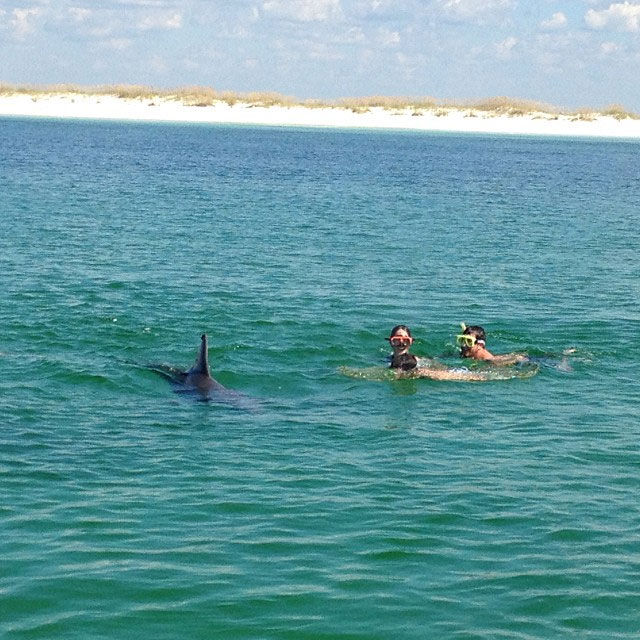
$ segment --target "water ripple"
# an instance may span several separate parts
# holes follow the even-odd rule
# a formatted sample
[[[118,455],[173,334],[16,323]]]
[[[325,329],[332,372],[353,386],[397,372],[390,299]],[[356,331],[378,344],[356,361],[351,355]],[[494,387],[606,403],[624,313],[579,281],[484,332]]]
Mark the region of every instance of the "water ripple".
[[[640,290],[637,267],[637,146],[620,143],[381,133],[10,120],[3,123],[0,231],[2,344],[0,348],[0,533],[0,635],[4,638],[214,638],[328,640],[549,638],[634,639],[640,636],[637,496],[640,489],[636,308]],[[495,351],[526,350],[540,366],[536,376],[471,385],[387,378],[385,335],[399,321],[412,325],[416,354],[460,366],[454,336],[461,321],[484,323]],[[189,367],[202,332],[209,332],[211,368],[221,383],[258,400],[262,410],[254,413],[179,396],[145,366],[150,362]],[[481,249],[464,239],[469,225],[483,231]]]

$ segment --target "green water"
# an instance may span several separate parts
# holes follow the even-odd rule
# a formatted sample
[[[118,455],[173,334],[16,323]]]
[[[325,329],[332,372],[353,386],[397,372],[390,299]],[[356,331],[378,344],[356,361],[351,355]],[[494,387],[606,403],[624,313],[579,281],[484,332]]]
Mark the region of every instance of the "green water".
[[[639,143],[379,132],[131,124],[0,119],[0,637],[11,639],[91,638],[420,639],[638,638],[640,631],[638,332],[640,171]],[[493,352],[526,351],[540,363],[537,376],[481,383],[387,379],[388,331],[399,322],[412,326],[415,354],[460,367],[453,340],[461,322],[484,325]],[[252,400],[242,407],[175,394],[167,382],[144,367],[148,362],[190,367],[203,332],[208,333],[213,377]]]

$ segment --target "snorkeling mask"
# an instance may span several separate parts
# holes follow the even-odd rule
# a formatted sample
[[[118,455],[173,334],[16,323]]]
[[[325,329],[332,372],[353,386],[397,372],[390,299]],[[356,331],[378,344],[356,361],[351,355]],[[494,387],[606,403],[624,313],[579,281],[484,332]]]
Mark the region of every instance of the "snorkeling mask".
[[[483,345],[485,344],[485,340],[478,340],[476,336],[469,334],[463,334],[456,335],[456,342],[459,346],[468,348],[472,348],[475,344],[480,343]],[[467,329],[466,323],[460,323],[461,328],[463,332]]]
[[[456,336],[456,342],[459,346],[463,346],[468,348],[472,348],[476,343],[476,337],[472,335],[465,334],[461,334]]]

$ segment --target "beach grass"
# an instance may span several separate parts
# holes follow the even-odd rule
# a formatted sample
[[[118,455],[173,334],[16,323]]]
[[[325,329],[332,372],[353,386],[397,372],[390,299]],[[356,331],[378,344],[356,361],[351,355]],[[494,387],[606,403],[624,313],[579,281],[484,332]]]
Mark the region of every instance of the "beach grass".
[[[562,110],[549,104],[536,101],[502,96],[496,96],[473,101],[467,101],[460,103],[456,101],[452,101],[444,104],[443,106],[456,109],[467,109],[478,112],[489,112],[496,114],[511,116],[519,116],[530,115],[538,113],[544,113],[555,114]]]
[[[618,104],[613,104],[604,108],[601,112],[602,115],[610,116],[618,120],[623,120],[627,118],[630,118],[635,120],[640,119],[640,115],[629,111],[623,106]]]
[[[380,108],[391,111],[403,111],[407,110],[420,111],[431,111],[438,107],[438,102],[435,98],[427,97],[417,98],[413,97],[393,96],[367,96],[365,97],[358,97],[342,98],[335,102],[331,103],[327,103],[327,106],[338,107],[348,109],[356,113],[363,113],[369,111],[373,108]]]
[[[275,92],[251,92],[245,93],[226,90],[221,91],[207,86],[192,86],[160,89],[144,85],[132,85],[124,84],[89,86],[70,84],[32,85],[14,85],[0,82],[0,96],[28,95],[35,101],[50,96],[109,96],[127,100],[149,101],[152,105],[154,100],[168,100],[180,102],[186,106],[207,107],[222,103],[232,106],[240,104],[249,107],[281,107],[334,108],[350,110],[355,113],[366,113],[378,108],[398,114],[407,113],[418,116],[428,113],[438,116],[445,116],[452,112],[464,112],[466,117],[523,116],[543,117],[554,119],[563,116],[576,120],[591,121],[602,115],[620,120],[629,119],[639,120],[640,116],[619,104],[610,104],[601,108],[582,107],[578,109],[567,109],[532,100],[499,96],[473,100],[441,100],[431,97],[391,96],[378,95],[340,98],[336,100],[327,100],[312,98],[301,100]]]

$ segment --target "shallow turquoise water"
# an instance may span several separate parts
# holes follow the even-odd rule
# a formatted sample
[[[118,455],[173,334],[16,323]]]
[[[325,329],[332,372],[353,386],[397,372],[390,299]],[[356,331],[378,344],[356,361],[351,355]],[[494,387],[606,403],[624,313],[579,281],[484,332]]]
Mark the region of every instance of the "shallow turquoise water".
[[[0,637],[12,638],[194,638],[355,639],[636,638],[640,635],[640,427],[638,400],[640,148],[639,143],[405,133],[0,119],[0,407]],[[395,323],[409,323],[417,339],[414,352],[458,365],[452,339],[461,321],[485,325],[493,351],[525,350],[544,359],[534,378],[478,383],[354,379],[340,374],[340,368],[385,367],[387,333]],[[138,365],[153,362],[190,366],[202,332],[208,332],[214,376],[257,401],[253,411],[177,396],[163,380]],[[563,369],[560,353],[575,348]]]

